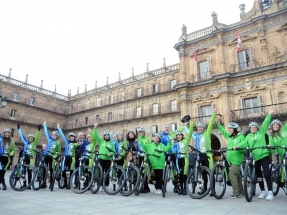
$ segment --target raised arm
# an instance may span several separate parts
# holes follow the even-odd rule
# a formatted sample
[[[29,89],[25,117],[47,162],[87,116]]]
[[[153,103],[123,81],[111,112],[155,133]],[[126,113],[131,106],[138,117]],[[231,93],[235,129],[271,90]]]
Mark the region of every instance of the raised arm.
[[[217,127],[218,129],[221,134],[227,139],[230,135],[219,122],[217,125]]]
[[[96,123],[98,122],[94,123],[93,135],[94,135],[96,141],[99,145],[100,147],[101,145],[101,144],[103,141],[103,139],[99,137],[98,132],[98,128],[97,130],[98,123]]]
[[[18,131],[19,137],[20,135],[21,140],[25,146],[29,143],[28,142],[24,135],[23,135],[22,131],[20,127],[20,124],[17,124]]]
[[[59,133],[62,139],[65,143],[66,147],[68,143],[69,144],[68,138],[65,136],[61,128],[59,123],[58,122],[57,126]]]
[[[190,121],[190,127],[189,125],[188,135],[186,139],[186,144],[189,144],[190,141],[192,136],[193,131],[194,123],[193,121]]]
[[[216,111],[214,108],[213,113],[211,117],[210,121],[208,125],[207,131],[206,131],[208,136],[210,136],[212,131],[213,126],[215,122],[216,116]]]
[[[43,126],[45,135],[48,141],[52,139],[52,138],[49,133],[48,130],[47,126],[47,122],[45,121],[44,120]]]
[[[270,109],[269,112],[269,113],[265,118],[262,124],[260,131],[261,134],[265,134],[266,133],[271,121],[273,110],[274,109]]]

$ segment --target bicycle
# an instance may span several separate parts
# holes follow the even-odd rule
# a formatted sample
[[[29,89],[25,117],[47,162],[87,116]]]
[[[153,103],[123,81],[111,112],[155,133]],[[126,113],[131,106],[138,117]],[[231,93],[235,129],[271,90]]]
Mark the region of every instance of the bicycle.
[[[104,173],[103,178],[103,188],[106,193],[110,195],[114,195],[121,191],[124,185],[125,180],[126,182],[126,177],[124,168],[122,166],[118,165],[117,164],[117,160],[114,156],[113,158],[111,167]],[[114,153],[112,150],[107,147],[106,147],[109,152]],[[105,185],[108,184],[107,186]],[[111,185],[112,187],[109,186]]]
[[[93,182],[94,174],[91,167],[85,165],[85,161],[90,158],[92,158],[90,156],[83,154],[81,154],[81,158],[79,160],[79,166],[73,173],[70,178],[70,183],[72,191],[78,194],[81,194],[87,191],[90,187]]]
[[[93,153],[95,154],[93,168],[92,167],[93,176],[92,183],[90,187],[91,193],[96,194],[99,190],[102,183],[103,175],[103,170],[101,165],[100,164],[98,156],[102,155],[103,154],[99,154],[97,151]]]
[[[45,184],[46,186],[46,181],[48,174],[48,168],[44,161],[46,156],[43,152],[35,150],[33,150],[37,153],[41,153],[43,156],[39,163],[37,168],[36,169],[35,177],[32,183],[32,189],[36,191],[43,187]],[[40,186],[37,186],[36,182],[38,182],[38,185]]]
[[[51,191],[53,191],[55,182],[57,179],[58,183],[58,187],[61,189],[63,189],[65,187],[64,184],[64,180],[65,180],[63,176],[62,177],[62,172],[65,162],[64,164],[65,160],[64,159],[65,155],[58,155],[57,159],[56,157],[55,160],[55,165],[53,171],[52,181],[51,186]]]
[[[29,156],[29,160],[30,158],[30,156],[28,155],[24,153],[23,148],[22,150],[19,146],[18,149],[20,149],[20,154],[22,154],[23,155],[19,158],[18,163],[16,167],[11,174],[9,178],[9,183],[11,188],[16,191],[23,191],[29,188],[30,189],[32,184],[35,177],[35,172],[34,167],[28,164],[26,164],[25,159],[26,156]],[[31,180],[29,183],[29,175],[28,171],[31,171]],[[28,180],[28,185],[27,183]]]
[[[140,181],[140,172],[137,166],[135,165],[133,156],[135,156],[138,154],[136,153],[131,151],[123,147],[121,148],[128,152],[131,152],[132,155],[126,168],[124,169],[126,178],[124,182],[124,185],[120,192],[123,196],[128,196],[135,192],[135,191],[137,188]],[[122,181],[123,176],[121,176],[120,181]]]
[[[284,157],[283,157],[280,162],[279,155],[280,154],[276,154],[276,161],[278,162],[272,162],[270,169],[272,184],[272,188],[273,194],[275,197],[278,193],[280,188],[282,188],[285,194],[287,195],[287,165],[286,161],[287,157],[287,147],[283,146],[274,146],[276,147],[271,147],[272,149],[281,148],[285,150]]]
[[[147,179],[148,179],[148,182],[152,184],[155,184],[154,177],[154,175],[151,163],[149,157],[149,156],[153,156],[159,158],[160,158],[160,156],[153,154],[146,153],[145,151],[139,151],[140,153],[145,155],[144,158],[144,159],[141,164],[138,168],[140,173],[140,180],[138,184],[137,188],[134,193],[137,197],[140,194],[144,187],[144,185]]]
[[[208,186],[208,183],[210,179],[211,173],[208,167],[204,166],[201,165],[201,156],[206,156],[205,154],[196,149],[191,146],[188,147],[192,148],[197,154],[196,164],[195,166],[188,175],[187,178],[186,184],[187,190],[188,195],[192,198],[195,199],[200,199],[204,197],[209,193],[211,188],[210,183]]]
[[[211,179],[210,177],[211,191],[212,193],[216,199],[220,199],[224,196],[226,189],[226,185],[231,186],[231,184],[229,178],[229,172],[230,166],[228,162],[227,161],[225,154],[224,153],[229,149],[221,149],[217,150],[211,150],[211,152],[215,153],[219,153],[221,154],[221,158],[215,163],[211,171]],[[218,187],[218,190],[215,188]],[[218,184],[218,186],[215,185]]]

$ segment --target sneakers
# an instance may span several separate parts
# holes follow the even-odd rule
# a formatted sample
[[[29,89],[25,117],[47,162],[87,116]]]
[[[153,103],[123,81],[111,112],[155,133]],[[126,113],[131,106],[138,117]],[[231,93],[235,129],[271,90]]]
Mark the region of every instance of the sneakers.
[[[262,199],[265,198],[266,194],[265,195],[265,191],[262,191],[260,195],[259,194],[258,199]]]
[[[162,190],[158,190],[157,194],[160,195],[162,195]]]
[[[7,190],[7,186],[5,185],[3,185],[3,190]]]
[[[235,199],[240,197],[240,193],[239,195],[233,195],[235,194],[229,196],[230,199]]]
[[[187,191],[185,190],[183,190],[182,194],[185,195],[187,195]]]
[[[199,192],[196,193],[199,195],[203,195],[206,191],[206,189],[203,189]]]
[[[158,194],[159,190],[158,188],[155,192],[155,194]]]
[[[105,191],[104,190],[102,185],[99,190],[101,192]]]
[[[266,198],[267,201],[272,201],[274,198],[273,193],[269,193]]]

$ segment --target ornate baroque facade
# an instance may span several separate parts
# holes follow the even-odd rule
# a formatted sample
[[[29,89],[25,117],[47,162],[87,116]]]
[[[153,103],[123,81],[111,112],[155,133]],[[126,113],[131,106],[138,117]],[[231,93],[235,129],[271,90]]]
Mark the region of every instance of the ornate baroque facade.
[[[145,73],[122,80],[119,73],[119,80],[115,83],[109,84],[108,80],[105,86],[73,95],[64,96],[48,90],[28,84],[28,75],[25,82],[11,78],[11,70],[8,76],[0,75],[0,88],[2,96],[8,98],[8,107],[0,109],[0,130],[10,126],[14,131],[13,135],[16,142],[20,142],[16,129],[16,124],[20,122],[25,133],[35,132],[37,126],[47,119],[50,130],[55,129],[58,122],[62,125],[63,130],[67,133],[73,131],[86,131],[88,127],[92,127],[94,120],[100,121],[100,130],[122,131],[126,134],[129,130],[135,131],[140,126],[145,127],[150,136],[161,131],[164,124],[168,123],[174,129],[181,125],[180,118],[188,113],[196,121],[203,121],[208,122],[213,108],[217,109],[219,114],[217,120],[226,126],[229,122],[234,121],[240,124],[244,133],[248,132],[248,122],[255,121],[261,123],[271,107],[275,108],[275,117],[286,122],[287,106],[287,7],[286,0],[269,1],[269,4],[262,4],[267,1],[255,0],[252,10],[245,14],[245,5],[240,5],[240,15],[241,21],[230,25],[220,23],[215,12],[211,14],[213,23],[211,26],[188,34],[186,26],[182,26],[182,34],[174,47],[179,53],[179,64],[167,66],[163,62],[163,67],[149,72],[148,65]],[[225,141],[214,126],[212,137],[212,148],[218,148],[226,145]],[[241,41],[239,52],[237,47],[238,41],[236,35],[240,35]],[[41,143],[47,142],[42,132]]]

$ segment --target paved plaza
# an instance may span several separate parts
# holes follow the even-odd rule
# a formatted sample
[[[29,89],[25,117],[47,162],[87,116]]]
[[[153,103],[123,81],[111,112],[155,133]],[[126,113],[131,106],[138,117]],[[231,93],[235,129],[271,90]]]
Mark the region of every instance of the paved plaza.
[[[89,191],[83,194],[74,194],[71,190],[61,189],[56,186],[53,192],[48,189],[42,189],[38,191],[28,190],[21,192],[16,192],[9,187],[6,191],[0,190],[0,215],[16,215],[49,214],[53,215],[80,214],[102,214],[106,215],[113,214],[122,214],[126,215],[137,214],[148,214],[173,215],[202,214],[224,215],[222,214],[235,215],[242,214],[263,215],[286,214],[287,210],[287,197],[282,189],[273,201],[259,200],[256,196],[251,203],[247,202],[244,197],[236,199],[229,199],[228,197],[231,193],[231,189],[229,186],[223,199],[219,200],[209,196],[199,200],[192,199],[188,196],[177,195],[172,192],[172,184],[168,183],[168,191],[165,198],[154,193],[154,187],[150,184],[151,192],[146,194],[141,194],[138,196],[132,195],[126,198],[120,194],[109,196],[104,192],[100,192],[93,194]],[[11,172],[9,170],[6,175],[6,182],[8,186],[8,178]]]

